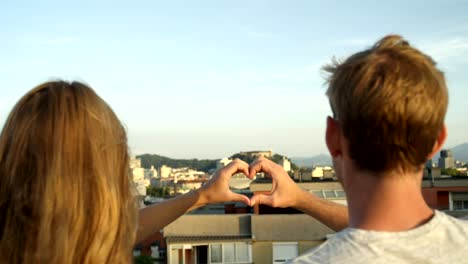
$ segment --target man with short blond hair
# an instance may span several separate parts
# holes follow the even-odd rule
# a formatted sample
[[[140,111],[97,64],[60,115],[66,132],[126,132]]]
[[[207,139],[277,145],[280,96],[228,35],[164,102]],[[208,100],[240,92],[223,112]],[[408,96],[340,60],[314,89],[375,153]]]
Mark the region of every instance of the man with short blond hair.
[[[276,207],[294,207],[318,219],[339,232],[329,237],[325,243],[295,259],[292,263],[466,263],[468,256],[468,223],[432,209],[425,203],[421,191],[421,185],[424,163],[440,150],[447,136],[444,120],[448,103],[448,94],[443,73],[437,69],[433,59],[412,47],[401,36],[391,35],[383,38],[370,48],[352,55],[342,63],[334,63],[324,68],[330,74],[327,91],[333,115],[327,118],[326,143],[332,158],[337,177],[342,184],[347,196],[348,208],[318,198],[299,188],[279,166],[264,158],[257,159],[250,167],[250,177],[262,170],[273,177],[273,188],[270,195],[259,194],[251,198],[251,205],[264,204]]]

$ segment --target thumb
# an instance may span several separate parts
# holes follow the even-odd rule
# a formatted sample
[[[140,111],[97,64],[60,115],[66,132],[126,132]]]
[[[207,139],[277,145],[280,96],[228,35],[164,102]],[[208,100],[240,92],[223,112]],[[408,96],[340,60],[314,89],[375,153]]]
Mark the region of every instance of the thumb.
[[[244,195],[239,194],[232,192],[231,191],[230,197],[229,197],[231,201],[240,202],[241,202],[247,205],[250,205],[250,201],[249,198]]]
[[[273,198],[271,195],[259,194],[255,194],[250,200],[250,205],[251,207],[255,205],[256,204],[262,204],[267,205],[271,207],[275,207],[273,205]]]

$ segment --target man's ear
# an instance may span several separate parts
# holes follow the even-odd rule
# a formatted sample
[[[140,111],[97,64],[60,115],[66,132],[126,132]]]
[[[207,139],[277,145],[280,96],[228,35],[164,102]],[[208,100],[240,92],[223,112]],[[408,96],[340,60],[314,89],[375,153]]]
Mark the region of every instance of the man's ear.
[[[438,152],[439,152],[445,142],[446,139],[448,134],[446,125],[444,124],[434,144],[433,148],[431,152],[428,156],[427,158],[428,160],[432,158]]]
[[[342,153],[341,146],[341,129],[339,125],[338,121],[329,116],[327,118],[326,139],[326,144],[331,156],[334,157],[340,156]]]

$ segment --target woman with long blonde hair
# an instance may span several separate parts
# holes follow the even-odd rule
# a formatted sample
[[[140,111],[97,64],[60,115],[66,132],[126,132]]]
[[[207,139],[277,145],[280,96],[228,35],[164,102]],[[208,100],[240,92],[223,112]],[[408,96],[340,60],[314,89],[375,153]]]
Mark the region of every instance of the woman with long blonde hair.
[[[53,81],[40,85],[24,95],[14,107],[6,121],[0,136],[0,263],[130,263],[133,245],[173,221],[186,212],[204,204],[228,201],[239,201],[249,204],[249,198],[229,191],[228,178],[237,171],[248,175],[248,165],[241,161],[235,161],[221,170],[205,185],[200,189],[156,205],[150,206],[138,211],[133,187],[129,177],[129,156],[125,129],[111,108],[87,85],[77,82]]]

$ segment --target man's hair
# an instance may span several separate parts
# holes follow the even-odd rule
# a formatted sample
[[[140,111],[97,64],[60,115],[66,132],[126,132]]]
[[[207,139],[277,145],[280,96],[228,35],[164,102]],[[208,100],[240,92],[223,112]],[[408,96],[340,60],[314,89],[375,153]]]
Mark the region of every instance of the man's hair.
[[[22,97],[12,110],[0,135],[0,262],[7,261],[13,263],[131,263],[131,252],[136,232],[137,205],[134,196],[135,190],[129,179],[129,160],[126,133],[121,123],[110,107],[89,87],[81,83],[56,81],[42,84],[32,90]]]
[[[406,171],[414,171],[420,169],[429,157],[438,136],[443,126],[448,103],[448,94],[443,73],[436,68],[436,64],[431,58],[420,51],[410,46],[408,42],[398,35],[390,35],[383,38],[370,48],[355,54],[348,58],[342,63],[335,62],[322,68],[331,74],[328,80],[329,86],[327,92],[334,117],[339,123],[348,143],[350,155],[358,169],[376,172],[386,172],[395,170]]]

